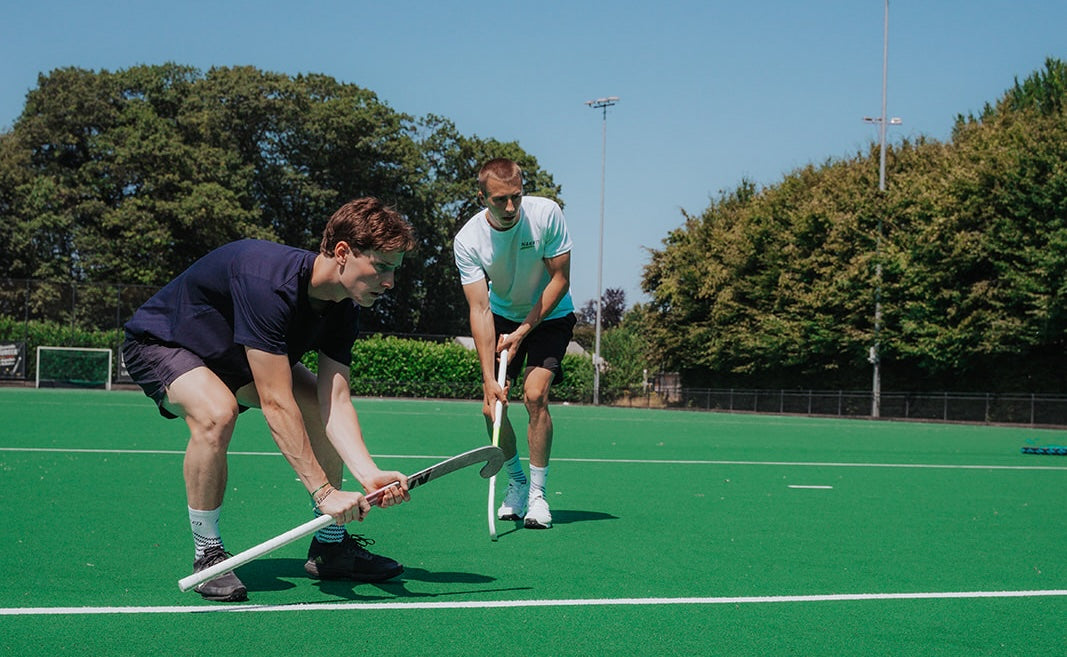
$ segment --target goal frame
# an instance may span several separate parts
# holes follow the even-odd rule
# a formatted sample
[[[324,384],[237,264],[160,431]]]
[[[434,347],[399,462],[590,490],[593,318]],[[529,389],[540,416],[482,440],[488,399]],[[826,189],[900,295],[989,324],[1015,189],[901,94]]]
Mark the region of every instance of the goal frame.
[[[43,345],[36,348],[35,388],[40,388],[41,380],[41,355],[42,351],[66,351],[89,352],[107,352],[107,374],[104,380],[104,388],[109,391],[112,389],[113,350],[106,348],[74,347],[51,346]]]

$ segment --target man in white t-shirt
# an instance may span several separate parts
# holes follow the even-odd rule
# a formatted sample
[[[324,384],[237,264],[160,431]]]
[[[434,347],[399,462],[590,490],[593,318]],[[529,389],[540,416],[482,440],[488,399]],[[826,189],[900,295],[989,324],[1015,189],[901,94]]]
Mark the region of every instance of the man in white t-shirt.
[[[478,174],[479,198],[487,206],[469,219],[454,239],[454,255],[470,311],[471,330],[483,373],[484,413],[490,433],[496,400],[505,403],[498,442],[507,459],[505,466],[509,480],[505,498],[497,512],[500,519],[513,520],[523,519],[527,528],[548,529],[553,523],[545,492],[554,430],[548,407],[550,386],[562,379],[562,361],[575,324],[574,307],[569,292],[571,242],[561,207],[549,198],[523,197],[521,168],[511,160],[501,158],[488,161]],[[529,419],[527,434],[531,475],[527,478],[517,454],[516,433],[506,414],[507,392],[497,383],[495,372],[500,351],[509,351],[508,380],[513,380],[525,365],[523,396]]]

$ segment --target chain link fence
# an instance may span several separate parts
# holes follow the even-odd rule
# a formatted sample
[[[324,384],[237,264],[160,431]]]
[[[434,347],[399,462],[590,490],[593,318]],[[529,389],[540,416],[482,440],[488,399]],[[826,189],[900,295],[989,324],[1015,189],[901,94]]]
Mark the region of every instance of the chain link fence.
[[[35,321],[51,321],[68,326],[72,329],[93,330],[118,330],[135,310],[152,296],[159,288],[154,286],[121,284],[56,282],[22,279],[0,279],[0,315],[26,322]]]
[[[872,392],[846,391],[688,388],[657,386],[650,393],[620,399],[620,404],[633,407],[657,407],[695,410],[863,418],[872,417]],[[1004,393],[912,393],[883,391],[881,395],[880,418],[952,422],[1067,427],[1067,395]]]

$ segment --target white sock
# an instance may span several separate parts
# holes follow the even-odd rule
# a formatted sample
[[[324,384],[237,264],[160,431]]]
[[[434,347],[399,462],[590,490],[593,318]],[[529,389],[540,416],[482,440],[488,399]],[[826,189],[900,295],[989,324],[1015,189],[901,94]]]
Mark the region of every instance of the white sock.
[[[195,558],[202,558],[207,549],[214,547],[223,547],[219,526],[221,507],[211,510],[199,510],[189,507],[188,512],[195,545]]]
[[[548,474],[549,466],[539,467],[531,464],[530,469],[530,496],[532,497],[538,494],[545,498],[546,482]]]
[[[509,479],[523,485],[527,483],[527,478],[524,471],[518,453],[503,464],[508,475]]]

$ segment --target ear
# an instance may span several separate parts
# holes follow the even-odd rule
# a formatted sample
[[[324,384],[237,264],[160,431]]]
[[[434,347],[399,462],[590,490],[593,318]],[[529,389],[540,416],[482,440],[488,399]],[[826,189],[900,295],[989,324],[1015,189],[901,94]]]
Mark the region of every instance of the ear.
[[[344,261],[351,252],[352,254],[352,249],[348,243],[344,241],[338,241],[333,250],[333,256],[339,263],[344,264]]]

